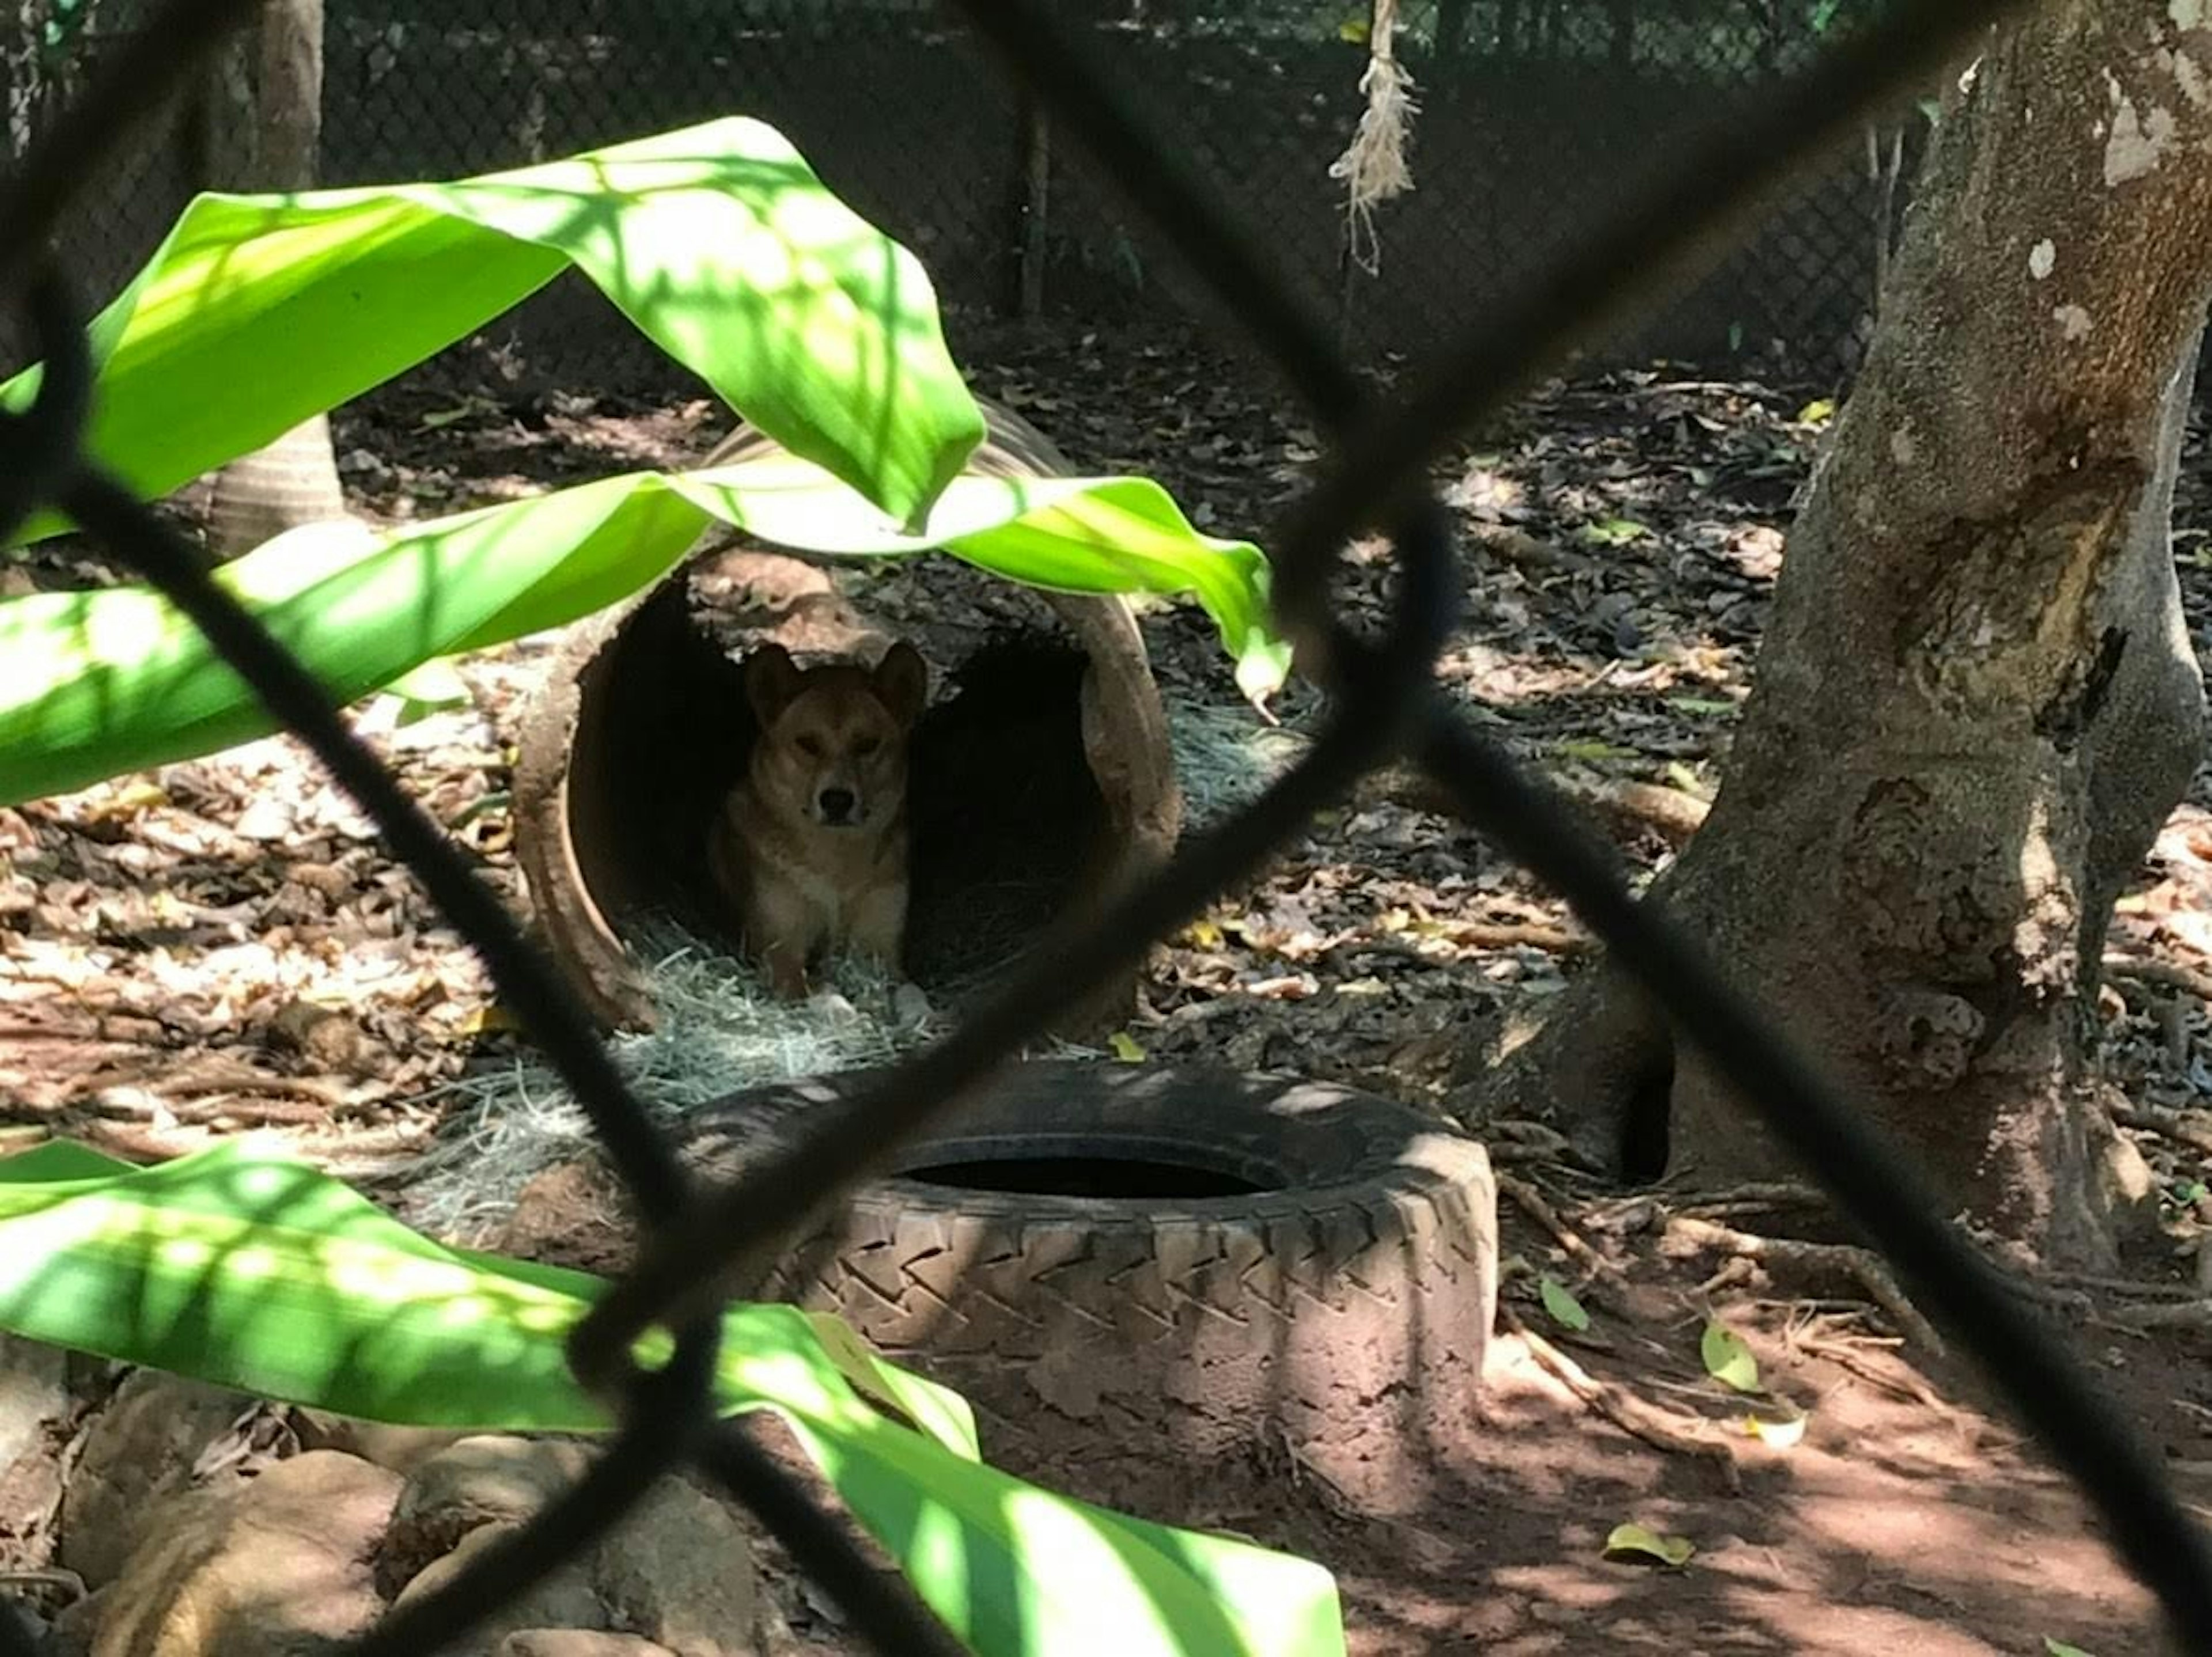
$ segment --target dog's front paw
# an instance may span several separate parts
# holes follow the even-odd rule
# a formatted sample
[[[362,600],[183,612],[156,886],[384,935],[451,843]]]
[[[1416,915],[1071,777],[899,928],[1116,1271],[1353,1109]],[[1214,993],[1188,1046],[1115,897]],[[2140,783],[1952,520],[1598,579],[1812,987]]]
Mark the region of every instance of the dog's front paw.
[[[842,1020],[858,1018],[858,1011],[845,995],[835,988],[826,986],[809,997],[809,1006],[833,1018]]]

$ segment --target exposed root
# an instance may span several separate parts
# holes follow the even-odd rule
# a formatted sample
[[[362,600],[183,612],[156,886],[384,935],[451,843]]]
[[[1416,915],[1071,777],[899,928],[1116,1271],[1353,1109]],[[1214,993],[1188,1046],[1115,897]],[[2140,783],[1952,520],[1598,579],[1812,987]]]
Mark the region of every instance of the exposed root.
[[[1794,1271],[1839,1275],[1854,1281],[1911,1341],[1941,1357],[1946,1345],[1935,1329],[1912,1305],[1881,1257],[1858,1246],[1764,1237],[1694,1217],[1675,1216],[1667,1222],[1668,1240],[1680,1239],[1694,1250],[1725,1251],[1765,1265]]]
[[[1686,1196],[1674,1205],[1679,1214],[1711,1219],[1733,1214],[1771,1212],[1796,1208],[1820,1208],[1826,1205],[1829,1199],[1818,1189],[1796,1181],[1768,1181],[1750,1183],[1710,1193]]]
[[[2187,1120],[2184,1113],[2166,1108],[2115,1102],[2107,1107],[2112,1120],[2119,1126],[2151,1132],[2205,1154],[2212,1154],[2212,1129]]]
[[[2212,1004],[2212,975],[2179,964],[2148,957],[2113,954],[2103,956],[2100,966],[2106,977],[2182,991],[2203,1001]]]
[[[2109,1322],[2134,1330],[2174,1329],[2201,1332],[2212,1331],[2212,1299],[2200,1298],[2191,1300],[2106,1308],[2104,1315]]]
[[[1715,1435],[1707,1423],[1686,1423],[1618,1387],[1595,1378],[1528,1326],[1510,1307],[1500,1307],[1500,1320],[1522,1341],[1534,1361],[1584,1405],[1622,1430],[1660,1449],[1705,1460],[1717,1466],[1731,1494],[1741,1488],[1741,1466],[1734,1445]]]
[[[1600,783],[1563,784],[1565,792],[1620,828],[1653,829],[1677,847],[1686,843],[1702,825],[1710,810],[1710,803],[1680,789],[1656,784],[1628,780],[1610,780]]]

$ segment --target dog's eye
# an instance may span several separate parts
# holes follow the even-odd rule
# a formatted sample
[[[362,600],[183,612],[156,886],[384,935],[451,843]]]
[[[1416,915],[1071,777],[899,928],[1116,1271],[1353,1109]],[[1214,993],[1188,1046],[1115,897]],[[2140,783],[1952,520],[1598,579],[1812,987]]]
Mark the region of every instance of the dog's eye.
[[[796,744],[800,752],[810,758],[821,758],[824,750],[821,739],[816,736],[809,734],[798,737]]]
[[[876,753],[881,747],[880,738],[873,736],[866,736],[856,739],[853,745],[853,750],[856,756],[865,758]]]

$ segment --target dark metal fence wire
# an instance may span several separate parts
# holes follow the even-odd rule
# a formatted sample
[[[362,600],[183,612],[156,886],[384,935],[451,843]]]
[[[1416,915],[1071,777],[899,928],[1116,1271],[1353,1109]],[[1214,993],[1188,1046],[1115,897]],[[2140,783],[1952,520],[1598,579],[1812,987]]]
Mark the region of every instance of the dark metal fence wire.
[[[1084,153],[1000,73],[972,27],[919,0],[327,0],[320,178],[338,185],[510,167],[742,109],[786,132],[842,196],[921,255],[942,299],[959,312],[1143,323],[1204,307],[1195,285],[1156,250]],[[1420,352],[1486,309],[1560,251],[1595,201],[1593,187],[1620,180],[1717,106],[1775,85],[1899,0],[1398,0],[1395,55],[1413,78],[1410,192],[1380,206],[1374,269],[1346,263],[1342,186],[1330,177],[1362,111],[1362,0],[1058,0],[1055,7],[1200,171],[1228,193],[1268,204],[1275,268],[1363,359]],[[1927,124],[1907,101],[1805,171],[1706,277],[1608,343],[1608,357],[1747,361],[1822,375],[1855,361],[1870,311],[1881,247]],[[162,133],[87,181],[88,210],[72,241],[75,278],[98,299],[128,279],[196,188],[232,186],[202,145]],[[644,391],[670,384],[670,365],[578,279],[565,279],[487,331],[502,363],[540,384]],[[16,0],[15,39],[0,39],[0,88],[11,139],[41,130],[63,97],[144,29],[156,0]],[[58,46],[39,45],[41,13],[65,32]]]
[[[146,31],[91,82],[0,192],[0,280],[17,299],[47,368],[34,407],[0,423],[0,531],[56,505],[171,596],[357,799],[484,961],[495,984],[590,1114],[647,1226],[641,1259],[574,1334],[572,1361],[620,1417],[607,1451],[575,1489],[438,1593],[392,1614],[350,1649],[359,1657],[434,1652],[614,1525],[654,1481],[687,1460],[750,1508],[878,1650],[901,1657],[960,1649],[899,1577],[875,1569],[849,1531],[770,1460],[742,1424],[714,1422],[708,1404],[719,1306],[747,1286],[805,1215],[866,1174],[1086,990],[1255,865],[1367,770],[1401,753],[1417,759],[1471,822],[1557,889],[1895,1263],[1935,1320],[1972,1353],[2100,1513],[2120,1553],[2157,1593],[2186,1649],[2212,1653],[2212,1557],[2140,1442],[2104,1404],[2081,1366],[1942,1218],[1930,1191],[1656,905],[1634,901],[1604,847],[1571,810],[1452,711],[1431,677],[1454,607],[1449,519],[1425,489],[1425,464],[1465,422],[1497,405],[1593,329],[1653,300],[1711,258],[1717,240],[1874,107],[1988,29],[2005,0],[1928,0],[1821,59],[1735,131],[1690,149],[1653,190],[1526,283],[1480,330],[1439,354],[1402,400],[1371,404],[1322,320],[1278,277],[1263,243],[1194,183],[1183,163],[1035,0],[965,0],[957,7],[1132,200],[1313,407],[1334,442],[1327,473],[1276,536],[1279,610],[1307,669],[1331,690],[1334,715],[1307,758],[1244,813],[1200,838],[948,1036],[844,1106],[827,1108],[786,1156],[723,1190],[696,1190],[610,1065],[580,1006],[456,849],[349,731],[301,666],[210,580],[205,559],[82,452],[93,376],[80,314],[48,249],[88,176],[166,100],[255,0],[169,0]],[[1380,638],[1358,637],[1331,615],[1328,579],[1346,533],[1372,522],[1391,531],[1400,576],[1390,626]],[[654,1326],[679,1331],[672,1358],[648,1373],[629,1357],[635,1337]],[[0,1652],[27,1648],[0,1623]]]

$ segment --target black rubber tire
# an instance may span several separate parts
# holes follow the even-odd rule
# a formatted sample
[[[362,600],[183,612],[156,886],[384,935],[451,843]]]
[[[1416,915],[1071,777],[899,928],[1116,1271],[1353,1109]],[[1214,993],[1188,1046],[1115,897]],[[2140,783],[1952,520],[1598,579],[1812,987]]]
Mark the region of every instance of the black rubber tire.
[[[1128,1438],[1145,1454],[1206,1457],[1257,1444],[1284,1448],[1363,1507],[1390,1506],[1416,1483],[1431,1443],[1468,1422],[1495,1311],[1497,1258],[1494,1183],[1483,1147],[1407,1106],[1341,1087],[1206,1069],[1053,1061],[1015,1065],[941,1127],[900,1150],[897,1169],[1042,1159],[1162,1163],[1232,1177],[1262,1188],[1233,1195],[1101,1197],[983,1190],[893,1176],[855,1193],[783,1264],[768,1293],[842,1314],[883,1350],[959,1387],[988,1415],[1064,1437],[1070,1423]],[[693,1154],[711,1174],[853,1087],[861,1072],[741,1094],[702,1118]]]

